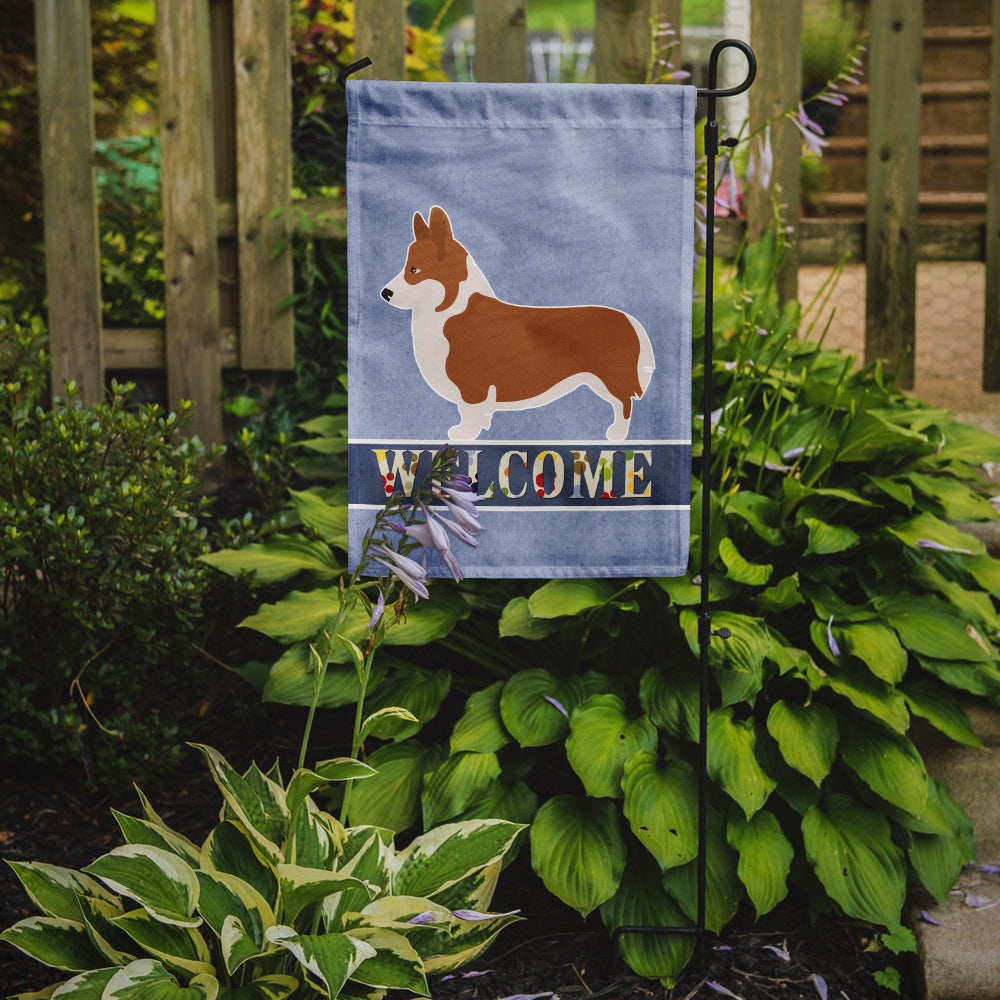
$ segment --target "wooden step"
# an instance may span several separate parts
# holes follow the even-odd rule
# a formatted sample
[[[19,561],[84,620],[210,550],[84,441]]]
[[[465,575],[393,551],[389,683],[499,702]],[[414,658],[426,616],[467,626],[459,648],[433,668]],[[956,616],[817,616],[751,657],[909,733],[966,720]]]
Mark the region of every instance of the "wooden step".
[[[986,192],[927,192],[919,193],[919,209],[921,220],[943,220],[981,223],[985,217],[986,201]],[[849,192],[830,192],[819,196],[815,199],[826,217],[833,218],[865,220],[867,199],[863,191]]]
[[[944,26],[925,28],[923,35],[923,51],[921,69],[922,80],[926,83],[966,80],[988,80],[990,76],[990,50],[992,31],[989,25],[977,25],[968,27]]]

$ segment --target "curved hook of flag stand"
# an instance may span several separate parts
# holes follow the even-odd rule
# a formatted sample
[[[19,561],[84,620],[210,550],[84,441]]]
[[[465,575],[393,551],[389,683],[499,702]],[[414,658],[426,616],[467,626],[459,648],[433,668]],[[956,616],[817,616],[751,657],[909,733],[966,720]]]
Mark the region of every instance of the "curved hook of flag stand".
[[[699,849],[697,861],[697,918],[695,927],[621,926],[611,936],[617,947],[622,934],[692,934],[697,936],[699,965],[703,971],[706,967],[707,808],[708,802],[707,751],[707,723],[710,677],[708,655],[712,637],[729,638],[730,630],[723,628],[712,630],[709,608],[709,546],[711,514],[708,489],[711,471],[711,423],[712,377],[715,198],[715,161],[721,146],[736,146],[737,138],[719,139],[719,126],[716,120],[716,99],[743,94],[753,84],[757,70],[756,58],[750,46],[741,40],[723,39],[715,45],[710,55],[708,70],[708,87],[697,91],[698,96],[707,98],[707,119],[704,129],[707,168],[705,253],[706,257],[702,474],[702,503],[699,624],[698,633],[701,658],[699,712],[699,792],[698,815]],[[743,52],[748,64],[747,77],[737,87],[717,88],[718,64],[722,51],[732,47]],[[337,81],[343,90],[350,75],[372,64],[372,59],[365,57],[339,70]]]
[[[699,775],[697,885],[697,914],[695,927],[620,926],[611,935],[617,947],[623,934],[696,934],[698,962],[701,972],[706,969],[706,925],[708,776],[707,771],[707,724],[709,693],[709,648],[713,635],[724,640],[730,636],[729,628],[712,629],[709,607],[709,589],[711,510],[709,488],[711,472],[711,439],[714,258],[715,204],[715,161],[721,145],[732,147],[739,141],[735,138],[719,139],[719,127],[716,117],[716,98],[735,96],[748,90],[754,81],[757,70],[756,58],[750,46],[741,40],[723,39],[715,45],[710,55],[708,71],[708,88],[697,90],[698,96],[707,98],[707,118],[704,130],[707,177],[706,192],[704,370],[702,470],[702,498],[700,588],[698,631],[700,655],[699,736]],[[737,87],[717,88],[718,63],[722,52],[728,48],[736,48],[745,54],[748,66],[746,78]]]

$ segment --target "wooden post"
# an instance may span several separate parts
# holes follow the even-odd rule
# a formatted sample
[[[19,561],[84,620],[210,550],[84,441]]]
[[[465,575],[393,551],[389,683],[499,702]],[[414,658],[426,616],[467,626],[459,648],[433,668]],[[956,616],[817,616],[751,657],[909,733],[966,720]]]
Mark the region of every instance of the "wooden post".
[[[983,362],[983,390],[989,392],[1000,391],[1000,0],[994,0],[992,10],[991,75],[990,89],[986,232],[985,258],[986,265],[985,320]]]
[[[750,131],[755,132],[767,122],[798,106],[801,99],[801,63],[802,7],[800,0],[756,0],[751,7],[751,39],[759,69],[755,84],[749,91]],[[799,230],[801,134],[792,122],[779,118],[770,128],[775,167],[766,190],[757,179],[747,194],[748,235],[752,241],[761,238],[775,219],[774,203],[779,205],[779,226],[792,228],[793,245],[789,248],[784,265],[776,278],[780,301],[796,299],[798,292],[798,270],[800,262]],[[730,121],[727,132],[735,135],[740,123]]]
[[[661,47],[665,50],[672,40],[674,44],[669,57],[675,71],[679,71],[683,69],[682,62],[683,57],[682,44],[682,0],[654,0],[655,8],[655,16],[658,22],[666,22],[675,34],[666,38],[667,45]]]
[[[869,110],[867,167],[866,258],[867,282],[865,360],[885,359],[893,370],[900,368],[900,388],[912,388],[915,368],[916,270],[918,243],[918,208],[921,94],[920,79],[922,44],[923,3],[912,0],[872,0],[870,12]]]
[[[597,83],[644,83],[647,77],[651,44],[650,20],[653,0],[595,0],[594,61]]]
[[[171,404],[187,398],[197,404],[191,431],[208,443],[220,443],[223,437],[220,380],[218,266],[208,0],[160,0],[157,6],[156,34],[159,81],[162,195],[164,222],[164,264],[166,280],[166,342],[168,397]]]
[[[372,59],[373,65],[359,72],[355,76],[387,80],[406,80],[405,57],[405,0],[363,0],[355,5],[355,54],[358,59],[367,56]]]
[[[527,78],[526,33],[525,8],[524,0],[475,0],[474,7],[475,31],[475,51],[474,74],[477,82],[524,82]]]
[[[63,396],[63,381],[75,381],[80,388],[80,400],[87,405],[99,403],[104,394],[99,258],[93,124],[91,38],[88,0],[35,0],[41,151],[44,191],[44,221],[50,351],[52,356],[51,384],[53,395]]]
[[[287,0],[245,0],[234,5],[234,62],[236,87],[237,209],[240,291],[239,336],[240,364],[245,369],[294,369],[294,326],[292,311],[282,305],[294,291],[289,217],[286,208],[290,206],[292,162],[289,122],[291,114],[290,41],[290,8]],[[275,257],[275,249],[284,242],[284,248]]]

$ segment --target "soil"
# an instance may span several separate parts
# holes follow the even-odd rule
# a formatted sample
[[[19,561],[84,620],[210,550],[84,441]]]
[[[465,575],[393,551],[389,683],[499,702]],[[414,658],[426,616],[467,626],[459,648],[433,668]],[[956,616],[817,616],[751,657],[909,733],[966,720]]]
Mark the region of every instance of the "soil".
[[[503,873],[493,907],[500,911],[519,908],[526,919],[502,932],[495,944],[468,969],[446,978],[431,977],[434,1000],[491,1000],[554,996],[567,1000],[686,1000],[732,996],[753,1000],[830,997],[839,1000],[886,1000],[892,995],[874,983],[874,973],[892,964],[903,974],[901,996],[917,996],[911,969],[884,951],[866,950],[874,939],[873,928],[855,921],[825,917],[811,926],[803,899],[789,899],[757,924],[750,913],[740,913],[722,935],[705,939],[705,969],[701,971],[695,959],[672,990],[636,976],[617,957],[595,914],[585,922],[546,892],[523,855]],[[78,869],[122,842],[111,807],[135,815],[140,813],[134,791],[106,795],[59,775],[8,775],[0,780],[0,859],[35,860]],[[198,841],[206,835],[218,813],[220,798],[201,759],[192,751],[191,766],[147,793],[166,823]],[[40,988],[64,978],[5,944],[0,944],[0,996]],[[267,734],[258,728],[235,739],[219,739],[216,744],[238,766],[249,761],[253,745],[292,748],[292,720],[279,712],[267,721]],[[32,906],[7,865],[0,866],[0,928],[33,914]]]

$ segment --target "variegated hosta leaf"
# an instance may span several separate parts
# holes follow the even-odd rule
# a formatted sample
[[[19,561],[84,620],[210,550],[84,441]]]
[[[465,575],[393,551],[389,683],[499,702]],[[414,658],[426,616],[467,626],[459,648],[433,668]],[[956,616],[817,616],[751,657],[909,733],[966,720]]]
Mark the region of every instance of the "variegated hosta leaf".
[[[806,855],[827,892],[841,907],[848,916],[882,925],[892,925],[899,922],[905,891],[905,866],[901,849],[892,842],[889,823],[881,813],[865,806],[847,794],[831,794],[821,803],[810,808],[803,819],[802,828]]]
[[[564,738],[569,730],[569,716],[585,695],[580,677],[560,678],[541,668],[519,671],[505,683],[500,700],[501,718],[506,729],[523,747],[548,745]]]
[[[462,716],[455,725],[451,736],[450,749],[452,754],[462,751],[495,752],[510,742],[511,738],[503,724],[500,708],[500,696],[504,685],[502,681],[498,681],[486,688],[476,692],[469,697]]]
[[[222,872],[234,876],[251,885],[273,907],[277,906],[278,890],[277,876],[272,864],[265,856],[242,824],[231,821],[224,821],[216,826],[202,846],[199,866],[202,870]]]
[[[145,910],[138,909],[113,918],[112,922],[148,953],[161,960],[168,967],[181,970],[190,976],[212,972],[211,956],[204,938],[199,932],[191,928],[162,923],[151,917]]]
[[[80,896],[89,896],[113,903],[117,900],[97,880],[75,870],[38,862],[8,861],[9,865],[36,907],[46,915],[79,921],[83,916],[79,900]]]
[[[208,762],[215,781],[228,807],[239,821],[245,826],[268,859],[275,863],[280,859],[279,845],[285,837],[289,818],[283,789],[258,771],[251,770],[247,776],[242,776],[231,767],[222,755],[212,748],[204,745],[192,744],[202,752]]]
[[[82,923],[64,918],[35,916],[20,921],[0,933],[0,940],[9,943],[38,961],[53,968],[75,972],[102,967],[107,963],[95,949]]]
[[[210,974],[196,976],[187,987],[180,986],[174,976],[158,962],[150,959],[141,959],[118,971],[109,981],[102,996],[102,1000],[216,1000],[219,994],[219,982]]]
[[[843,741],[841,755],[849,767],[878,795],[907,812],[919,815],[923,809],[928,797],[927,775],[920,755],[907,737],[856,718],[851,725],[850,738]]]
[[[675,901],[663,889],[655,863],[638,855],[630,859],[616,893],[600,907],[600,914],[607,931],[613,932],[620,927],[646,926],[659,927],[688,927],[692,924]],[[690,959],[694,945],[694,936],[689,934],[626,934],[619,937],[620,954],[632,969],[641,976],[658,980],[666,986],[672,986]]]
[[[794,849],[783,833],[775,816],[770,811],[760,810],[749,820],[738,816],[729,821],[727,832],[728,843],[740,853],[737,872],[759,917],[768,912],[788,894],[787,879],[794,854]]]
[[[425,772],[435,767],[440,759],[437,752],[413,740],[383,746],[370,755],[369,762],[379,772],[372,778],[362,782],[352,788],[350,804],[350,825],[369,825],[387,828],[395,832],[401,832],[414,824],[420,816],[420,795]]]
[[[377,773],[373,767],[353,758],[336,758],[319,763],[313,770],[303,768],[296,770],[289,783],[285,795],[286,806],[289,814],[294,815],[306,798],[318,789],[331,782],[371,777]]]
[[[419,836],[394,858],[391,879],[391,891],[395,894],[422,896],[432,898],[465,877],[500,860],[510,848],[522,826],[501,820],[482,820],[447,824]]]
[[[120,902],[110,903],[103,899],[88,896],[80,898],[84,921],[93,944],[104,956],[108,965],[123,966],[140,957],[139,950],[133,941],[112,922],[124,912]]]
[[[391,832],[372,827],[353,827],[347,831],[337,869],[341,874],[352,875],[368,887],[345,890],[324,899],[322,905],[324,925],[327,930],[343,930],[342,919],[345,912],[362,910],[371,901],[371,892],[386,892],[389,884],[392,849]]]
[[[358,878],[335,871],[325,871],[293,865],[279,864],[277,869],[279,878],[282,908],[285,919],[293,921],[305,907],[346,889],[360,889],[369,893],[369,899],[374,895],[374,891],[370,889]]]
[[[483,911],[489,910],[497,885],[500,873],[507,859],[507,854],[494,862],[473,872],[444,889],[434,894],[435,901],[451,910],[467,908]],[[521,838],[525,828],[522,827],[515,838],[515,842]]]
[[[234,876],[223,873],[198,871],[200,894],[198,908],[207,923],[221,940],[226,920],[237,920],[243,937],[249,938],[257,954],[267,949],[264,934],[267,927],[274,925],[275,916],[270,905],[252,886]],[[245,948],[240,945],[241,958],[236,964],[230,965],[231,948],[226,950],[227,971],[231,974],[249,956],[244,954]],[[230,938],[235,932],[230,929]]]
[[[690,765],[676,760],[661,761],[653,750],[646,750],[635,754],[626,761],[623,774],[624,812],[636,837],[657,861],[662,870],[686,863],[696,856],[698,851],[697,782]]]
[[[622,795],[621,787],[623,767],[627,759],[638,750],[654,750],[658,741],[658,730],[648,716],[631,719],[626,714],[624,701],[615,695],[602,694],[591,696],[573,711],[570,721],[571,734],[566,742],[566,753],[570,765],[581,780],[588,796],[618,798]]]
[[[368,986],[389,989],[403,989],[425,997],[430,995],[421,957],[403,935],[389,929],[369,926],[360,926],[350,932],[352,938],[366,942],[375,950],[375,955],[363,961],[351,975],[350,979]]]
[[[364,961],[375,956],[375,949],[365,942],[342,933],[333,933],[318,935],[298,935],[290,926],[276,925],[266,932],[269,941],[289,951],[312,979],[326,989],[331,997],[337,996],[347,980]]]
[[[334,817],[317,809],[311,799],[307,799],[303,807],[298,809],[294,815],[289,838],[284,851],[287,861],[307,868],[330,869],[334,868],[345,837],[344,829]]]
[[[200,852],[198,847],[187,838],[164,826],[150,821],[129,816],[113,809],[111,810],[127,842],[131,844],[143,844],[160,848],[176,855],[193,867],[197,866]]]
[[[487,949],[502,929],[512,923],[523,919],[515,912],[500,914],[480,914],[474,919],[465,919],[462,915],[469,911],[453,910],[455,919],[450,932],[446,937],[442,934],[443,939],[423,961],[426,974],[439,974],[455,970],[474,960]]]
[[[43,993],[21,994],[11,1000],[34,998],[51,997],[60,1000],[101,1000],[106,986],[118,971],[120,967],[116,966],[88,971],[73,977],[60,985],[53,991],[51,987]]]
[[[713,710],[708,718],[707,762],[709,777],[739,804],[748,818],[761,808],[777,784],[758,763],[756,752],[756,736],[753,717],[740,722],[734,719],[732,706]]]
[[[195,913],[199,891],[198,880],[192,867],[172,852],[143,844],[128,844],[114,849],[85,868],[86,872],[97,876],[113,891],[136,901],[153,917],[164,923],[185,927],[196,927],[201,921]]]
[[[421,798],[424,826],[430,828],[455,817],[480,798],[487,787],[500,775],[501,769],[495,753],[462,752],[452,755],[434,771],[426,775]]]
[[[818,786],[829,773],[835,759],[839,736],[839,731],[833,712],[826,706],[815,701],[806,706],[778,699],[772,706],[767,719],[767,731],[777,741],[784,759],[789,765],[808,777]]]
[[[259,977],[251,982],[238,987],[223,987],[219,994],[217,1000],[284,1000],[292,995],[300,986],[300,980],[288,975],[273,974]]]
[[[719,933],[724,925],[732,918],[744,896],[744,890],[737,874],[737,856],[727,843],[724,818],[714,810],[709,813],[707,828],[705,926],[714,933]],[[697,859],[684,865],[670,869],[662,874],[663,887],[677,902],[692,921],[697,919],[698,899]]]
[[[626,863],[626,847],[621,835],[616,805],[608,799],[581,799],[568,794],[551,798],[541,806],[532,825],[530,834],[532,866],[552,893],[585,916],[614,894],[618,887]]]

